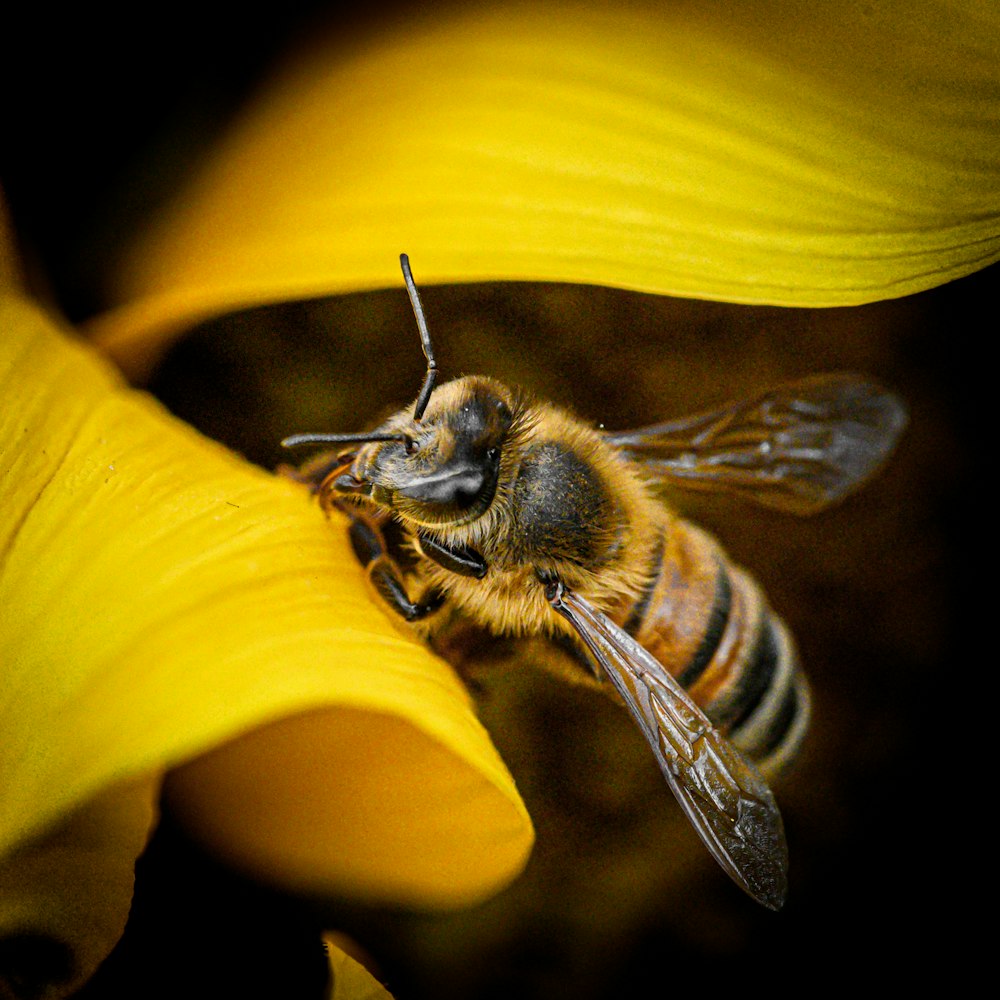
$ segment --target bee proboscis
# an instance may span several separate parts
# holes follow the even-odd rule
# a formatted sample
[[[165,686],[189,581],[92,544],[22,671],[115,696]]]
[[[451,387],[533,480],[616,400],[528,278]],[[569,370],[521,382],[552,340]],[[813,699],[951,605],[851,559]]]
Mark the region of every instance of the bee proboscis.
[[[617,692],[648,741],[671,790],[708,849],[733,880],[764,906],[778,910],[787,893],[787,849],[780,812],[761,772],[775,773],[796,750],[807,728],[809,691],[787,631],[752,578],[730,562],[713,538],[676,514],[657,492],[662,485],[724,490],[786,512],[806,515],[833,505],[869,478],[890,455],[907,421],[900,399],[868,379],[849,374],[814,375],[706,413],[631,431],[605,432],[528,393],[485,376],[465,376],[437,386],[437,364],[406,254],[400,258],[428,367],[417,400],[370,431],[347,434],[297,434],[282,443],[336,445],[291,474],[311,487],[324,510],[347,513],[351,543],[381,601],[434,644],[464,622],[497,635],[556,638],[583,678]]]

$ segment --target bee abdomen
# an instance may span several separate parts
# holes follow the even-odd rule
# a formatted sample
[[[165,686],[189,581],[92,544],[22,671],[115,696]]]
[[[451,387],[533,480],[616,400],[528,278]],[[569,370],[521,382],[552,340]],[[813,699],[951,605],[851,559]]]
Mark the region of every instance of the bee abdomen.
[[[729,620],[714,655],[706,666],[699,680],[689,685],[688,690],[722,731],[766,773],[776,773],[796,752],[805,734],[809,712],[809,692],[793,642],[783,622],[769,607],[759,586],[750,576],[730,565],[722,565],[719,575],[728,577],[732,598]]]
[[[809,710],[808,688],[785,624],[770,609],[758,584],[743,571],[730,564],[709,536],[685,522],[678,522],[667,532],[659,570],[625,626],[676,678],[724,734],[767,773],[775,773],[792,757],[806,732]]]

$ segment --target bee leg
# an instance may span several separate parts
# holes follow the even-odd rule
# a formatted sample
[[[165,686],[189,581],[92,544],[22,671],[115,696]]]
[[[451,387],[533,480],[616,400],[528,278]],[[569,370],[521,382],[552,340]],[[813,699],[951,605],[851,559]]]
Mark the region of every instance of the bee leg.
[[[354,518],[351,522],[348,532],[348,536],[355,554],[359,562],[366,568],[370,567],[380,559],[387,556],[387,548],[382,533],[376,525],[360,518]]]
[[[411,601],[400,578],[397,565],[389,555],[386,542],[377,524],[356,516],[349,527],[349,536],[354,552],[364,567],[376,592],[389,607],[408,622],[419,621],[439,609],[444,600],[443,595],[433,590],[420,602]]]
[[[368,576],[375,589],[388,606],[408,622],[413,622],[421,620],[440,608],[445,599],[438,591],[431,591],[421,602],[414,602],[410,600],[393,564],[387,557],[382,557],[368,566]]]
[[[334,452],[320,455],[301,467],[295,467],[284,464],[279,465],[276,471],[279,475],[308,486],[311,493],[318,494],[324,483],[332,474],[349,468],[354,456]]]
[[[423,532],[417,532],[421,551],[426,556],[453,573],[480,579],[487,573],[488,566],[481,554],[469,547],[447,546]]]

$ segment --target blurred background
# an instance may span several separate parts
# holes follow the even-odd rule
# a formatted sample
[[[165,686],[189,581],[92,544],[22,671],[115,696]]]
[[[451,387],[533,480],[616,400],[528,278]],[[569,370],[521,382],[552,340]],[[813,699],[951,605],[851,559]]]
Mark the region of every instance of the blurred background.
[[[319,996],[325,975],[319,930],[341,931],[397,998],[605,998],[755,978],[770,984],[897,979],[901,969],[956,962],[967,945],[944,942],[967,919],[956,892],[975,884],[966,832],[976,803],[965,790],[977,767],[970,720],[979,665],[966,653],[975,592],[970,562],[988,557],[972,498],[979,403],[967,370],[978,361],[980,315],[994,312],[996,268],[917,296],[854,308],[806,310],[682,300],[592,287],[515,283],[421,288],[443,376],[480,372],[523,385],[613,429],[691,413],[810,372],[851,369],[875,376],[907,400],[912,423],[891,466],[862,492],[831,512],[803,521],[706,495],[676,498],[683,512],[716,534],[735,561],[753,572],[796,637],[814,692],[814,724],[799,764],[776,788],[788,832],[792,864],[789,902],[779,915],[763,911],[727,880],[680,817],[642,738],[622,711],[596,693],[564,687],[537,669],[492,670],[477,693],[481,716],[512,771],[537,827],[537,846],[525,875],[501,896],[471,911],[441,916],[363,907],[348,900],[295,899],[239,878],[190,844],[168,815],[140,865],[132,922],[119,948],[84,993],[92,998],[174,991],[186,996],[229,996],[270,983],[281,997]],[[5,31],[0,68],[8,107],[0,180],[37,289],[77,322],[99,311],[111,253],[209,145],[279,54],[314,27],[324,5],[299,1],[213,19],[180,6],[106,18],[90,9],[53,20],[24,12]],[[287,459],[276,443],[292,431],[355,431],[415,397],[424,370],[418,337],[395,260],[386,260],[386,290],[252,310],[208,323],[173,345],[147,386],[181,417],[267,468]],[[371,29],[361,21],[341,24],[345,32]],[[390,5],[379,18],[407,16]]]

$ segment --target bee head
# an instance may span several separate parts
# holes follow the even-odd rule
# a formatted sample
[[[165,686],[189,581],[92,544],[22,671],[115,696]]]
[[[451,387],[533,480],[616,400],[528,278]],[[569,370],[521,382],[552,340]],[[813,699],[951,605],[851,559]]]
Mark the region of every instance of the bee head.
[[[496,495],[502,452],[518,407],[513,392],[491,378],[467,376],[435,388],[437,368],[420,300],[405,253],[399,257],[428,368],[414,405],[394,415],[370,433],[348,434],[299,434],[285,439],[284,446],[312,443],[357,444],[361,447],[341,454],[351,467],[330,485],[337,494],[366,498],[408,520],[426,526],[470,523],[487,510]]]
[[[409,408],[388,419],[378,430],[390,439],[370,442],[358,451],[350,472],[339,478],[333,487],[344,494],[361,494],[410,521],[426,526],[472,522],[488,509],[496,494],[504,445],[512,425],[514,404],[511,391],[494,380],[470,375],[442,385],[434,393],[421,420],[415,420]]]

